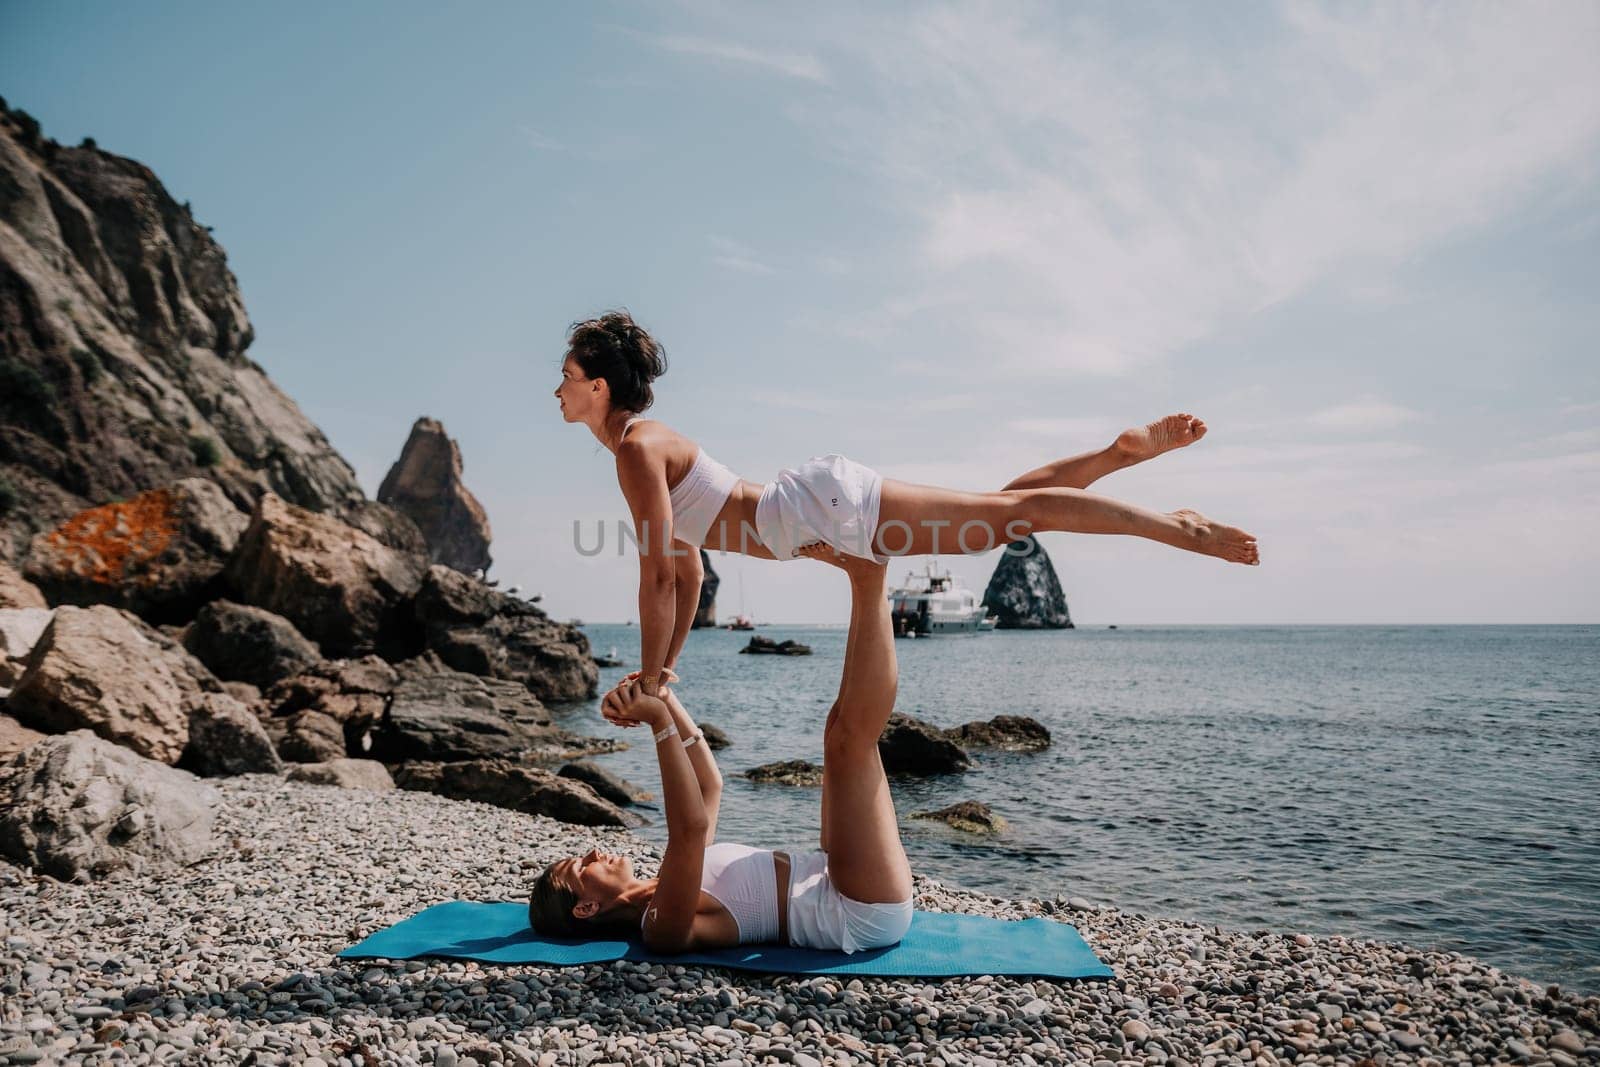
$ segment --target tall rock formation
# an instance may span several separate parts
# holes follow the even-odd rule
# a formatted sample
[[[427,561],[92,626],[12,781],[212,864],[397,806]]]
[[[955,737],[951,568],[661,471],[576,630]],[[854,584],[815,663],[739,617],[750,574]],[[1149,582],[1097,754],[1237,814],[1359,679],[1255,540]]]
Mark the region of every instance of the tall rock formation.
[[[213,481],[243,511],[268,489],[289,502],[342,516],[366,503],[353,471],[318,429],[245,353],[254,336],[224,251],[146,166],[85,143],[73,149],[43,137],[35,119],[0,102],[0,558],[20,561],[34,535],[87,508],[195,476]]]
[[[400,457],[388,472],[378,492],[378,502],[389,505],[412,519],[423,534],[431,561],[468,574],[488,569],[492,561],[488,550],[492,536],[486,511],[462,482],[463,462],[457,442],[448,437],[440,421],[422,416],[414,424]]]
[[[992,614],[998,615],[997,629],[1018,629],[1073,628],[1065,596],[1047,552],[1031,534],[1024,540],[1013,542],[1002,555],[986,589],[983,600]]]
[[[700,552],[704,575],[702,581],[697,609],[691,628],[714,628],[717,624],[715,597],[721,580],[713,568],[708,553],[701,547]]]

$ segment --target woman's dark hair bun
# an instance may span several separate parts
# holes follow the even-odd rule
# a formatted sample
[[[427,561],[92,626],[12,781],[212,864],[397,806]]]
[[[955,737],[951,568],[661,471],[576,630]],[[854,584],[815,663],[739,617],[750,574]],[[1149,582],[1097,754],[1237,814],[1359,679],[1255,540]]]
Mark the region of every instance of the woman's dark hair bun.
[[[600,378],[607,381],[614,407],[634,412],[643,412],[653,404],[652,382],[666,372],[667,366],[664,348],[624,310],[608,311],[596,318],[574,323],[569,331],[569,352],[589,378]]]

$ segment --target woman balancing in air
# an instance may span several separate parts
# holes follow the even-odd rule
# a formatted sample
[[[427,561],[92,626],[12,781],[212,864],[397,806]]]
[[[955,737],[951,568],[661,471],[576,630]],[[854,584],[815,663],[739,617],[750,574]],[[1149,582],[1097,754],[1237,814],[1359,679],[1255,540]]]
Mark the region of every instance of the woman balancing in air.
[[[1255,537],[1186,509],[1161,514],[1083,490],[1104,475],[1200,439],[1205,424],[1191,415],[1174,415],[1123,433],[1106,449],[1059,460],[1020,475],[997,492],[966,492],[893,480],[836,453],[815,457],[762,486],[742,479],[685,437],[658,421],[638,417],[653,403],[652,382],[666,370],[662,347],[624,312],[614,311],[573,326],[556,393],[565,421],[583,423],[615,456],[619,484],[631,511],[640,552],[641,688],[651,695],[676,662],[697,610],[702,575],[699,546],[777,560],[799,558],[801,546],[825,542],[838,552],[884,563],[892,556],[986,551],[1037,531],[1134,535],[1238,564],[1259,564]]]
[[[580,938],[641,932],[646,946],[658,952],[678,952],[759,942],[855,952],[894,944],[904,936],[911,922],[912,880],[877,742],[896,701],[897,668],[886,587],[886,564],[835,553],[821,544],[801,552],[845,569],[851,580],[851,621],[841,685],[825,726],[820,849],[774,852],[726,842],[713,844],[722,784],[714,759],[684,707],[669,687],[651,696],[637,680],[625,680],[602,700],[603,714],[617,724],[646,726],[654,732],[669,837],[657,879],[636,878],[629,859],[596,851],[550,864],[537,880],[530,896],[530,924],[540,934]]]

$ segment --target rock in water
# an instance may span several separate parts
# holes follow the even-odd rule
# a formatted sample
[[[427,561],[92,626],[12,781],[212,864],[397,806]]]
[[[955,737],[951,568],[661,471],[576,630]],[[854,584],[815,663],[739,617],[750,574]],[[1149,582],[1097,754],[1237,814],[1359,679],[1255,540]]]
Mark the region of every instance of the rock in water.
[[[184,646],[221,679],[249,683],[264,691],[277,682],[300,673],[321,660],[321,652],[286,619],[264,609],[239,604],[226,600],[217,600],[201,608],[184,635]]]
[[[913,813],[910,818],[940,821],[956,829],[971,833],[990,834],[1002,832],[1006,825],[1005,820],[991,811],[986,805],[975,801],[962,801],[938,810]]]
[[[823,779],[823,767],[804,760],[790,760],[766,764],[744,771],[744,777],[753,782],[768,784],[775,784],[799,786],[821,786]]]
[[[1031,535],[1025,539],[1011,543],[1002,554],[984,594],[983,601],[991,613],[998,616],[997,629],[1018,629],[1073,628],[1065,596],[1048,555],[1038,540]]]
[[[415,623],[422,630],[421,642],[451,668],[473,674],[521,682],[541,700],[554,702],[586,699],[597,694],[599,675],[587,637],[574,625],[554,622],[538,606],[501,592],[445,566],[435,565],[428,569],[414,603]]]
[[[725,732],[715,725],[702,722],[697,724],[702,733],[709,748],[718,751],[725,749],[731,745],[731,741]]]
[[[189,740],[189,717],[205,693],[221,691],[220,683],[196,660],[175,643],[130,614],[104,605],[87,608],[60,606],[28,658],[26,669],[8,700],[7,711],[28,726],[57,733],[85,727],[144,756],[169,764],[177,762]]]
[[[878,741],[878,749],[886,774],[925,776],[966,771],[971,764],[964,750],[935,726],[899,713],[892,715]]]
[[[775,642],[770,638],[760,635],[753,635],[747,646],[739,650],[741,654],[769,654],[789,656],[812,655],[812,650],[809,646],[791,639]]]
[[[375,791],[392,791],[397,787],[385,764],[373,760],[349,758],[339,758],[321,763],[295,764],[288,768],[286,777],[294,781],[335,786],[344,789],[363,789]]]
[[[697,610],[692,623],[692,628],[713,628],[717,625],[716,614],[716,595],[721,580],[713,568],[707,551],[701,547],[700,552],[703,574]]]
[[[487,571],[491,564],[489,547],[492,537],[488,518],[482,506],[462,482],[463,463],[457,442],[448,437],[440,421],[424,417],[416,420],[399,458],[386,475],[378,492],[378,502],[390,505],[413,520],[427,543],[430,560],[468,574],[480,569]]]
[[[241,600],[283,616],[330,655],[358,655],[374,649],[387,632],[400,629],[399,616],[421,585],[425,564],[421,559],[396,551],[335,518],[291,505],[271,493],[261,497],[226,571],[229,584]]]
[[[979,747],[1018,752],[1038,752],[1048,748],[1051,740],[1048,729],[1032,718],[1024,716],[1000,715],[988,721],[975,721],[943,731],[952,740],[966,747]]]
[[[0,295],[0,456],[5,456],[5,477],[25,505],[0,513],[0,557],[20,558],[34,535],[87,508],[195,476],[215,483],[243,511],[265,490],[301,505],[337,513],[364,499],[354,472],[323,435],[245,353],[254,335],[225,253],[186,205],[175,202],[148,167],[91,146],[69,147],[45,140],[19,112],[0,111]]]
[[[205,858],[212,848],[212,826],[220,796],[216,790],[186,772],[171,768],[80,730],[37,742],[0,773],[0,852],[12,860],[66,881],[82,873],[98,876],[126,867],[137,871],[151,865],[189,866]]]
[[[48,605],[41,591],[7,563],[0,561],[0,610],[11,609],[47,609]]]
[[[588,784],[499,758],[444,763],[428,762],[407,764],[395,770],[395,782],[403,789],[427,791],[455,799],[472,800],[580,825],[635,827],[645,824],[642,818],[600,797]]]
[[[157,622],[185,620],[220,591],[220,575],[249,520],[213,482],[191,477],[167,487],[141,493],[131,499],[81,511],[56,528],[33,538],[24,573],[54,602],[80,605],[105,604],[121,607]]]

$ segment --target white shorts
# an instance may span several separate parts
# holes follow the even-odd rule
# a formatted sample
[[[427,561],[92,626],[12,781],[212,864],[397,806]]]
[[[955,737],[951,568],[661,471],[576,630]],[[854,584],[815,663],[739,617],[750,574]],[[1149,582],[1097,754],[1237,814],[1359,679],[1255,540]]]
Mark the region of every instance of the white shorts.
[[[893,903],[864,903],[845,896],[833,886],[828,873],[828,855],[824,850],[789,850],[790,864],[788,931],[790,945],[799,947],[839,950],[849,953],[889,946],[902,940],[911,925],[913,908],[910,900]]]
[[[756,533],[778,560],[795,559],[798,546],[822,540],[842,553],[885,563],[892,557],[877,553],[872,542],[877,530],[882,477],[874,470],[836,453],[811,458],[799,467],[781,470],[775,479],[764,486],[756,508]]]

